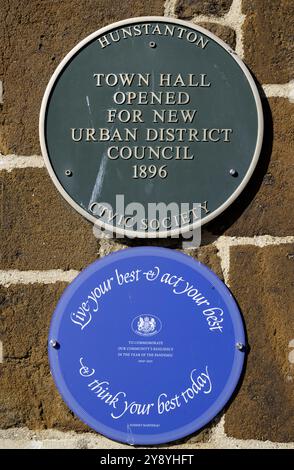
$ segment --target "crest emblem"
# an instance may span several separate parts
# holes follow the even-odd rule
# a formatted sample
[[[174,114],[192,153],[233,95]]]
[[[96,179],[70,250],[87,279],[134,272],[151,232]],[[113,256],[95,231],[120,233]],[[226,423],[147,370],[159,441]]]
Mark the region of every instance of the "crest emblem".
[[[132,322],[132,328],[133,332],[141,336],[151,336],[156,334],[159,333],[162,327],[161,321],[158,317],[149,315],[141,315],[136,317],[135,317]]]

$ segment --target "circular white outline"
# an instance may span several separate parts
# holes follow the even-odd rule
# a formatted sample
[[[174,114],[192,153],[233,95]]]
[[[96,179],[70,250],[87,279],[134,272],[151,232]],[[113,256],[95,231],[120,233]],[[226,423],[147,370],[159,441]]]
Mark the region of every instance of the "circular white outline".
[[[257,164],[261,150],[263,138],[264,127],[264,123],[261,100],[255,83],[249,71],[244,63],[232,49],[224,42],[209,31],[201,27],[186,21],[162,16],[143,16],[128,19],[113,23],[94,32],[78,43],[64,58],[60,63],[53,74],[46,88],[42,101],[39,119],[39,136],[42,154],[45,161],[46,167],[53,182],[58,190],[67,202],[82,215],[87,219],[97,225],[101,228],[116,234],[133,238],[163,238],[177,236],[199,227],[207,223],[215,218],[231,205],[240,194],[248,182]],[[106,33],[112,29],[135,23],[143,23],[146,22],[161,22],[178,24],[202,33],[217,43],[228,52],[241,68],[249,83],[256,103],[258,122],[258,131],[256,145],[253,157],[250,165],[245,176],[240,184],[227,200],[213,212],[196,222],[185,227],[157,232],[137,232],[132,230],[119,228],[102,222],[84,209],[71,198],[59,181],[52,167],[47,151],[45,139],[45,120],[47,103],[52,89],[59,75],[65,66],[76,53],[89,42],[101,35]]]
[[[130,445],[152,445],[165,444],[188,436],[207,426],[224,408],[232,397],[241,378],[245,360],[246,348],[241,351],[235,346],[239,342],[246,346],[246,336],[244,321],[239,308],[232,294],[228,288],[210,268],[188,255],[169,248],[143,246],[124,249],[111,253],[104,257],[96,260],[81,272],[65,289],[55,309],[50,323],[48,341],[48,350],[50,369],[55,384],[64,402],[78,418],[97,432],[113,440],[130,444],[128,432],[115,430],[108,424],[104,424],[96,417],[82,406],[65,380],[59,356],[65,350],[53,348],[49,340],[54,339],[62,344],[60,332],[69,303],[72,299],[74,294],[85,286],[94,276],[113,265],[117,266],[126,260],[155,257],[180,264],[185,270],[189,270],[196,275],[201,277],[211,288],[216,290],[226,306],[227,314],[231,321],[234,338],[234,357],[230,374],[218,397],[210,404],[204,413],[186,425],[159,434],[134,434],[135,441]]]

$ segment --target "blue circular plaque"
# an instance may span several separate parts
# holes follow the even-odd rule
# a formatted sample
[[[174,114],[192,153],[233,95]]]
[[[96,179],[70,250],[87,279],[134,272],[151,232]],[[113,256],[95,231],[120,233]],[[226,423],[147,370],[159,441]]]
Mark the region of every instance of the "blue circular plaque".
[[[54,313],[49,335],[49,359],[54,380],[64,400],[74,413],[92,428],[110,438],[131,444],[160,444],[181,438],[202,428],[220,412],[231,396],[238,382],[243,367],[245,348],[245,337],[241,316],[231,293],[215,274],[202,264],[190,257],[172,250],[154,247],[141,247],[121,251],[94,262],[77,277],[64,292]]]

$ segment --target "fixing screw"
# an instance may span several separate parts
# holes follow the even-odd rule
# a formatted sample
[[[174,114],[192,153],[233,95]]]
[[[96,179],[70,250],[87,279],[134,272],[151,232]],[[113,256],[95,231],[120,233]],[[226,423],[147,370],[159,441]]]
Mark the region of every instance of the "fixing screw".
[[[244,351],[245,347],[245,345],[240,342],[237,342],[236,344],[236,348],[240,351]]]
[[[50,346],[51,346],[56,349],[59,347],[57,346],[59,346],[57,341],[52,339],[51,341],[50,339]]]
[[[238,176],[238,174],[237,170],[236,170],[232,168],[232,170],[231,168],[229,172],[230,174],[230,175],[234,177]]]
[[[68,176],[72,176],[72,171],[68,169],[66,170],[65,171],[65,175]]]
[[[149,43],[149,47],[154,48],[156,48],[156,43],[152,41],[150,42]]]

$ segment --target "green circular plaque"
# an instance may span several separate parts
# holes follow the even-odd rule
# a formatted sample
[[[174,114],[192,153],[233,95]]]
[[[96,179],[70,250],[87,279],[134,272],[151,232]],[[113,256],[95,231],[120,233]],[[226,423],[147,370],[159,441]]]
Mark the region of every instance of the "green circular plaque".
[[[121,235],[143,237],[160,237],[185,233],[213,219],[229,206],[242,191],[253,172],[260,154],[263,132],[263,120],[261,104],[257,89],[249,71],[233,50],[207,30],[187,22],[161,17],[139,17],[116,23],[97,31],[79,43],[64,59],[57,68],[46,89],[40,113],[40,138],[42,150],[51,178],[65,199],[79,212],[100,227]]]

